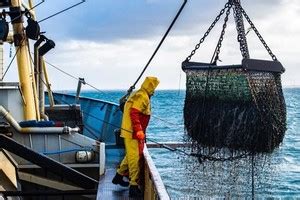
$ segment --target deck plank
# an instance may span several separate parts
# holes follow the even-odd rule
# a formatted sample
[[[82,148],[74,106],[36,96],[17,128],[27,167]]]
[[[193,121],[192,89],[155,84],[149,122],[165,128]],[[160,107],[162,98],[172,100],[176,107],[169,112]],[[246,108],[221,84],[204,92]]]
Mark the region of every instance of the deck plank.
[[[114,169],[106,169],[105,174],[106,175],[101,176],[99,182],[98,190],[97,195],[97,200],[141,200],[144,198],[129,198],[129,188],[123,187],[118,185],[114,185],[112,182],[112,180],[116,172],[116,170]]]

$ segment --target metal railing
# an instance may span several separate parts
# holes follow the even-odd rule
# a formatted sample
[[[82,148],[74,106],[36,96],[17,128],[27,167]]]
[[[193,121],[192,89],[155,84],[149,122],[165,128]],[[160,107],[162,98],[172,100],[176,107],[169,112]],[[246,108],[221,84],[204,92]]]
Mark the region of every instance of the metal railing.
[[[156,167],[155,166],[146,146],[145,146],[143,154],[144,154],[145,164],[145,173],[144,178],[145,176],[144,189],[144,199],[151,200],[170,200],[169,194],[168,193],[163,183],[159,173]]]

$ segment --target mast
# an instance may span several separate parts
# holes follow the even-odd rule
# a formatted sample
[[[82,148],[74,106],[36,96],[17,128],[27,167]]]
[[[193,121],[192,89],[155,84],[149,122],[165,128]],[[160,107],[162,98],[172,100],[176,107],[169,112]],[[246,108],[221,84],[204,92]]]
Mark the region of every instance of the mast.
[[[31,72],[29,58],[28,41],[25,35],[24,30],[23,21],[23,17],[18,17],[21,13],[22,0],[11,0],[12,7],[10,9],[11,12],[15,12],[17,14],[11,16],[12,20],[13,31],[14,37],[14,43],[16,50],[16,56],[17,60],[19,77],[20,87],[23,96],[24,102],[23,106],[24,118],[26,120],[37,120],[37,116],[36,113],[39,113],[38,108],[35,104],[34,98],[33,79],[33,75]]]

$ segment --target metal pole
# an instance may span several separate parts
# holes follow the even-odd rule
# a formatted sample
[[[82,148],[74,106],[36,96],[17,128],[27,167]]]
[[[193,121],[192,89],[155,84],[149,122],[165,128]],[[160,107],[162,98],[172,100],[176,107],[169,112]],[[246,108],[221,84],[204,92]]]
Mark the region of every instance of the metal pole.
[[[45,103],[44,98],[45,100],[44,89],[44,82],[45,84],[44,75],[43,64],[43,60],[42,56],[38,56],[38,63],[39,73],[38,75],[39,83],[38,87],[39,91],[39,105],[40,115],[42,119],[48,120],[48,118],[45,114]]]
[[[23,106],[24,118],[26,120],[36,120],[37,118],[36,114],[38,108],[35,107],[33,86],[33,75],[30,69],[29,54],[28,45],[27,47],[28,40],[25,35],[24,31],[23,22],[23,18],[21,17],[14,20],[15,16],[11,15],[14,35],[14,42],[16,49],[17,55],[16,55],[18,67],[20,87],[24,96],[25,101]],[[17,15],[21,15],[21,10],[22,0],[11,0],[11,6],[10,11]]]
[[[51,107],[53,107],[55,104],[52,91],[51,89],[51,85],[49,81],[48,70],[47,72],[46,64],[44,59],[42,59],[42,63],[41,64],[43,68],[43,72],[46,84],[46,86],[48,94],[49,102]]]
[[[38,73],[34,70],[38,68],[35,67],[36,61],[36,57],[34,57],[34,63],[30,62],[31,66],[31,73],[34,74],[32,81],[32,85],[34,93],[34,97],[35,107],[38,108],[39,108],[38,95],[37,84],[38,86],[38,81],[37,77],[36,77]],[[35,14],[34,10],[32,10],[33,5],[33,1],[29,0],[28,1],[28,6],[24,3],[22,3],[22,6],[27,9],[28,9],[30,13],[33,20],[35,20]],[[40,120],[40,114],[39,109],[36,109],[36,112],[37,120]]]
[[[30,9],[33,8],[34,4],[34,0],[28,0],[28,4]],[[35,16],[33,16],[33,19],[35,19]],[[34,14],[34,11],[33,12]]]
[[[45,62],[44,58],[42,56],[42,59],[40,63],[38,64],[42,65],[42,70],[44,78],[45,81],[48,94],[49,102],[51,107],[53,107],[55,103],[54,102],[53,93],[52,95],[51,85],[49,81],[48,73]],[[28,0],[29,9],[31,9],[33,8],[34,4],[34,0]],[[32,18],[35,20],[36,20],[36,12],[35,14],[34,10],[31,10],[32,15],[33,14]]]
[[[85,78],[79,78],[78,83],[76,95],[75,99],[75,103],[78,104],[79,102],[79,98],[81,90],[81,88],[82,84],[86,84],[85,80],[83,79]]]

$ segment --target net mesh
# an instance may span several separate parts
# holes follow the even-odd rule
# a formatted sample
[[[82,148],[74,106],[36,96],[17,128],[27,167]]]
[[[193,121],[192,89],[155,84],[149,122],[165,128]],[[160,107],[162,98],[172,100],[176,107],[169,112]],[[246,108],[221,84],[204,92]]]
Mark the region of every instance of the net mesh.
[[[286,112],[285,103],[282,90],[280,73],[273,72],[251,71],[246,71],[241,68],[215,69],[199,69],[191,69],[185,70],[187,76],[186,87],[186,96],[184,108],[184,118],[185,128],[187,133],[193,141],[193,151],[207,159],[211,158],[220,159],[231,159],[235,157],[242,157],[243,155],[270,152],[280,145],[283,139],[286,128]]]
[[[246,157],[241,159],[237,159],[233,161],[215,162],[206,161],[200,164],[193,158],[189,157],[181,157],[180,160],[185,167],[179,174],[181,173],[180,180],[178,183],[181,187],[185,189],[192,199],[236,199],[234,200],[243,199],[267,199],[267,197],[274,196],[274,182],[278,173],[278,169],[275,160],[271,155],[256,155],[254,159],[255,166],[252,170],[252,157]],[[255,195],[252,194],[252,179],[254,179]],[[254,173],[251,171],[254,170]]]

